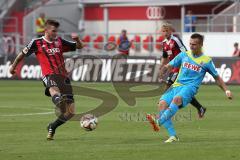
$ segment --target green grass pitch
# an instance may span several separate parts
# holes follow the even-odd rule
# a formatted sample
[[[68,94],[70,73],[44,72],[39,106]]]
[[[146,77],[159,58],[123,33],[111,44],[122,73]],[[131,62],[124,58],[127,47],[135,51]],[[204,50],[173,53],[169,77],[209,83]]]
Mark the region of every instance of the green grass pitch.
[[[67,123],[58,129],[54,141],[47,141],[46,136],[47,132],[46,127],[48,123],[56,118],[54,112],[53,105],[50,98],[44,96],[42,83],[38,81],[10,81],[0,80],[0,159],[5,160],[87,160],[91,159],[96,160],[100,159],[105,160],[170,160],[176,159],[185,160],[225,160],[240,159],[240,135],[240,102],[239,98],[240,86],[229,86],[234,95],[234,100],[228,101],[223,92],[215,85],[205,85],[201,87],[196,98],[207,108],[206,116],[201,120],[197,119],[197,114],[195,109],[189,105],[178,113],[174,120],[174,124],[181,141],[173,144],[164,144],[163,142],[167,137],[166,131],[163,129],[158,133],[154,133],[144,118],[145,113],[154,113],[156,110],[156,103],[160,95],[146,98],[137,98],[137,104],[133,107],[128,106],[123,100],[119,98],[118,106],[111,112],[99,118],[99,124],[97,129],[91,132],[87,132],[80,128],[79,122],[73,121]],[[86,111],[94,108],[102,102],[97,99],[91,98],[84,96],[75,96],[76,104],[76,109],[78,113]],[[75,85],[79,85],[107,92],[118,96],[111,83],[75,83]],[[136,87],[136,90],[145,90],[152,87],[148,85]]]

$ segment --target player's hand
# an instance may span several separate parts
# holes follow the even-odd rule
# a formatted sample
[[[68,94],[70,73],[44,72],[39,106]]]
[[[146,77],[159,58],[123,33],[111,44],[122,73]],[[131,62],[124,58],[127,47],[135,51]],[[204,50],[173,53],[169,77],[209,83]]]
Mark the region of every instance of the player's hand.
[[[79,37],[77,33],[72,33],[71,36],[73,40],[78,41],[79,39]]]
[[[16,69],[12,66],[10,66],[9,72],[13,75],[16,73]]]
[[[81,48],[85,47],[85,45],[80,39],[77,33],[72,33],[71,36],[74,41],[76,41],[77,45],[77,49],[83,49]]]
[[[159,82],[163,82],[164,81],[164,77],[166,77],[166,74],[165,74],[160,71],[158,75],[158,78]]]
[[[158,79],[159,83],[161,83],[165,81],[161,78]]]
[[[233,96],[230,90],[226,90],[225,93],[228,98],[228,99],[232,99],[233,97]]]

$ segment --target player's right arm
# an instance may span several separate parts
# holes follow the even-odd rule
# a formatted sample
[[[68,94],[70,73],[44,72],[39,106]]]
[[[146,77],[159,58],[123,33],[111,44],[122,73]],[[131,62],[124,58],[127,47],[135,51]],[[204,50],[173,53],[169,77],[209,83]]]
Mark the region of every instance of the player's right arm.
[[[15,74],[16,72],[16,68],[19,63],[20,62],[24,59],[25,55],[23,52],[20,52],[13,62],[10,68],[10,72],[11,74]]]
[[[164,65],[163,65],[160,70],[159,73],[159,79],[162,80],[165,74],[170,72],[172,69],[173,68],[172,65],[168,64]]]
[[[169,62],[168,53],[165,51],[163,51],[163,52],[160,65],[160,70],[161,68],[162,67],[168,63]]]
[[[17,56],[13,62],[9,70],[11,74],[15,74],[17,65],[23,60],[25,56],[28,56],[35,52],[37,49],[36,44],[34,39],[25,47],[24,48]]]
[[[185,53],[183,52],[180,53],[172,60],[167,64],[162,66],[159,73],[159,79],[162,79],[165,73],[167,73],[171,71],[173,67],[174,68],[179,68],[182,62],[183,57]]]
[[[167,68],[164,66],[168,64],[169,60],[168,55],[166,51],[163,51],[163,56],[162,54],[161,62],[159,68],[159,79],[162,79],[162,75],[166,70]]]

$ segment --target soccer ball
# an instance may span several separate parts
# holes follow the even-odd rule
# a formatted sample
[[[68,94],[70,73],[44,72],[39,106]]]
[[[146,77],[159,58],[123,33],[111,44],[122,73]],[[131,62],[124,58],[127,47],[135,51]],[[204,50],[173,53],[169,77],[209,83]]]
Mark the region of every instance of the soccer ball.
[[[80,121],[80,125],[83,129],[87,131],[91,131],[95,129],[96,129],[98,122],[97,116],[96,118],[95,116],[91,114],[87,114],[83,116]]]

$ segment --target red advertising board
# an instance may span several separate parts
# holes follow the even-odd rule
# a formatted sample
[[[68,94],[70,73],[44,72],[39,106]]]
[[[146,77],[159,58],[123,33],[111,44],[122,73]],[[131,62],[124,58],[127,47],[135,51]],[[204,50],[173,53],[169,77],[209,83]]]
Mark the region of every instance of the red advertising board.
[[[65,62],[65,67],[69,73],[69,77],[74,81],[101,82],[133,82],[154,83],[158,83],[158,66],[160,63],[160,59],[152,59],[141,57],[133,57],[126,59],[113,59],[109,57],[81,57],[77,58],[67,58]],[[11,59],[4,62],[4,58],[0,58],[0,79],[30,79],[32,80],[41,79],[41,69],[36,60],[35,57],[28,57],[24,62],[20,63],[17,69],[17,73],[13,78],[8,71],[11,63]],[[236,58],[213,58],[217,70],[219,74],[222,78],[225,83],[230,84],[240,84],[240,59]],[[212,76],[207,73],[204,79],[203,78],[203,83],[207,84],[215,82]]]

